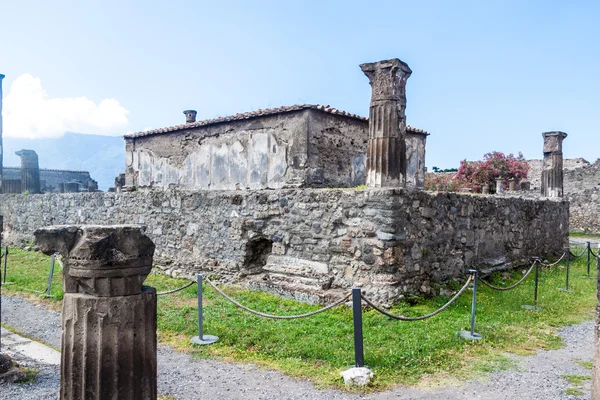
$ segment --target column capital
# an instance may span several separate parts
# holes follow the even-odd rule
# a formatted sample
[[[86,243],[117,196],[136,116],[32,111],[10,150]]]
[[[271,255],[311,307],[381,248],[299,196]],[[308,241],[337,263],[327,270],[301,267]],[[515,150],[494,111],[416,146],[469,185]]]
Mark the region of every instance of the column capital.
[[[372,101],[391,100],[406,102],[405,93],[406,82],[412,73],[412,71],[406,63],[396,58],[395,59],[385,60],[372,63],[361,64],[360,67],[368,78],[372,88]]]
[[[57,252],[63,256],[65,268],[64,274],[65,284],[65,292],[72,293],[82,290],[90,294],[100,297],[126,296],[141,293],[143,282],[151,270],[155,245],[144,233],[144,228],[137,225],[116,225],[110,226],[88,225],[60,225],[41,228],[34,232],[38,246],[46,254]]]

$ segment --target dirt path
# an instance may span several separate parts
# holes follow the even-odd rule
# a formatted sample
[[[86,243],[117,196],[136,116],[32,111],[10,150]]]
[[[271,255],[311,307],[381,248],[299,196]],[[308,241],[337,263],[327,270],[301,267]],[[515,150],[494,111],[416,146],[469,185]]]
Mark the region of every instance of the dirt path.
[[[562,376],[575,374],[590,375],[590,371],[581,366],[577,361],[591,361],[593,346],[593,322],[567,327],[561,330],[566,346],[560,350],[542,351],[531,357],[514,357],[519,366],[512,370],[492,373],[484,379],[464,383],[460,386],[452,386],[429,391],[400,387],[387,392],[365,395],[348,394],[333,390],[315,390],[310,382],[296,380],[275,371],[265,370],[253,365],[221,362],[209,360],[194,360],[189,356],[164,347],[159,348],[158,363],[159,393],[180,400],[212,399],[227,400],[249,399],[264,400],[344,400],[367,399],[373,400],[472,399],[589,399],[589,380],[582,389],[584,396],[569,396],[563,391],[571,386]],[[2,322],[56,347],[60,346],[60,314],[17,297],[2,297]],[[44,398],[52,398],[49,393],[58,394],[59,382],[59,369],[39,365],[26,360],[30,365],[41,369],[38,379],[33,385],[0,385],[0,399],[24,400]]]

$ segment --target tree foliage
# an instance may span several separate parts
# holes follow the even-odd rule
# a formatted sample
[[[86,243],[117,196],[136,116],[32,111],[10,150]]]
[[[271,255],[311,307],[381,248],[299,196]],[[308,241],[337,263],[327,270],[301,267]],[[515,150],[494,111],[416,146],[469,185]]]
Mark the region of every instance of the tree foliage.
[[[494,151],[484,155],[483,160],[477,161],[469,161],[465,160],[461,161],[460,166],[455,174],[428,174],[425,184],[426,190],[434,190],[455,191],[461,188],[469,188],[476,192],[481,192],[483,187],[487,185],[494,191],[496,179],[501,178],[506,186],[511,178],[518,182],[527,178],[529,165],[520,152],[516,157],[512,154],[506,155],[501,152]]]

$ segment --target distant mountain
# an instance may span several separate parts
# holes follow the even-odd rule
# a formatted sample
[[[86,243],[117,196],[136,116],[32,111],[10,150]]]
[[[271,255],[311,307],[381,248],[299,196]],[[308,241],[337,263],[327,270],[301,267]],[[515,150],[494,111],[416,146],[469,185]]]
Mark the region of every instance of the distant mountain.
[[[30,149],[37,152],[39,159],[40,168],[75,170],[89,171],[92,178],[97,181],[100,189],[105,191],[110,187],[114,186],[114,179],[117,175],[125,170],[125,141],[120,137],[82,134],[78,133],[66,133],[63,137],[54,139],[27,139],[4,137],[4,159],[3,163],[5,167],[20,166],[20,159],[14,152],[23,149]]]

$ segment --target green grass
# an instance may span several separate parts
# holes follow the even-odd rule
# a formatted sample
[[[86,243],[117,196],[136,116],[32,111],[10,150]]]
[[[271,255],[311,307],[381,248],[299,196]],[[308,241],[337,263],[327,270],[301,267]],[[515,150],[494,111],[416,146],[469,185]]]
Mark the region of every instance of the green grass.
[[[571,232],[570,231],[569,236],[580,237],[600,237],[600,233],[596,233],[580,232]]]
[[[577,361],[577,363],[581,365],[583,367],[589,370],[592,370],[593,368],[593,363],[588,361]]]
[[[30,384],[34,382],[36,377],[39,373],[39,369],[26,367],[21,367],[20,369],[24,374],[24,378],[17,383],[22,384]]]
[[[576,386],[583,386],[585,380],[591,380],[591,376],[587,375],[562,375],[562,379],[563,378],[569,382],[569,384]]]
[[[568,388],[564,390],[565,394],[572,396],[579,396],[584,395],[584,392],[576,388]]]
[[[586,270],[585,257],[571,263],[570,293],[558,291],[558,287],[564,287],[565,264],[541,271],[538,304],[544,309],[538,313],[521,309],[521,304],[531,304],[533,300],[533,275],[517,289],[506,292],[492,291],[481,284],[478,289],[476,331],[484,336],[482,340],[470,342],[459,339],[457,331],[469,329],[471,302],[470,292],[465,293],[458,301],[436,317],[418,322],[401,322],[390,319],[372,310],[364,310],[363,317],[365,364],[375,372],[375,380],[370,390],[381,390],[395,384],[417,384],[429,386],[448,380],[466,378],[516,366],[506,353],[531,354],[539,349],[557,349],[563,344],[555,328],[591,319],[596,301],[596,283],[594,279],[580,279]],[[200,358],[250,362],[269,368],[278,369],[291,376],[310,379],[319,387],[343,387],[339,373],[353,365],[352,310],[343,306],[309,318],[292,320],[271,320],[257,317],[240,310],[222,298],[209,287],[204,287],[204,333],[220,337],[218,342],[209,346],[192,347],[188,340],[197,333],[196,285],[176,294],[158,297],[159,341]],[[16,283],[2,288],[9,293],[27,294],[26,290],[44,290],[50,258],[37,253],[14,250],[9,257],[9,279]],[[285,315],[305,313],[320,308],[262,293],[227,287],[226,292],[249,307],[265,312]],[[435,310],[447,301],[447,296],[431,299],[421,299],[413,305],[403,303],[394,307],[391,312],[414,316]],[[145,283],[160,291],[180,287],[187,281],[151,274]],[[60,272],[57,268],[52,291],[56,298],[39,300],[58,307],[62,296],[59,285]],[[492,279],[496,285],[507,285],[517,280],[521,274],[520,270],[510,275],[497,273]]]

